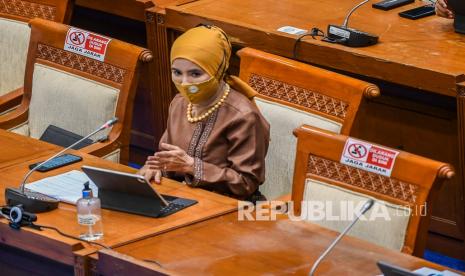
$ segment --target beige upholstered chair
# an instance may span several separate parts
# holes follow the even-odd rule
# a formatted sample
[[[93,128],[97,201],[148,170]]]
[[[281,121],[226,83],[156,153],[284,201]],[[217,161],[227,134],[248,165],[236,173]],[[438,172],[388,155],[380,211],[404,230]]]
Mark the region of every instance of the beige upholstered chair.
[[[270,124],[271,139],[266,161],[266,181],[259,189],[268,199],[272,199],[287,194],[291,191],[296,142],[292,132],[295,128],[303,124],[308,124],[337,133],[349,134],[350,130],[363,95],[370,97],[375,97],[379,95],[379,90],[375,85],[285,58],[250,48],[244,48],[237,52],[241,60],[240,69],[240,77],[255,89],[260,94],[254,99],[261,111]]]
[[[30,34],[30,29],[28,25],[28,21],[33,18],[41,18],[58,22],[67,22],[70,17],[72,0],[6,0],[0,2],[0,103],[0,114],[5,113],[16,107],[20,103],[22,95],[22,88],[24,81],[24,77]]]
[[[298,141],[292,193],[295,215],[304,214],[306,219],[333,230],[340,231],[350,223],[350,217],[357,209],[357,204],[362,204],[369,199],[374,199],[376,203],[366,215],[367,220],[361,220],[352,229],[349,234],[385,247],[406,253],[421,256],[424,250],[432,206],[444,179],[450,179],[454,174],[453,169],[447,164],[404,152],[398,151],[390,176],[375,173],[341,163],[341,158],[347,141],[350,137],[304,125],[294,131]],[[322,219],[316,215],[310,216],[308,210],[309,206],[315,206],[316,202],[330,205],[331,210],[326,206],[326,211],[331,215],[342,219],[332,219],[327,216]],[[366,150],[360,149],[360,155],[369,153],[370,149],[365,146]],[[395,150],[383,147],[388,150]]]
[[[115,116],[119,118],[119,122],[106,132],[98,134],[92,139],[96,140],[108,135],[109,139],[103,142],[97,142],[80,150],[115,161],[127,162],[134,96],[141,62],[146,62],[152,59],[151,51],[115,39],[111,40],[107,46],[104,62],[64,50],[64,45],[69,26],[40,19],[34,19],[29,22],[32,29],[26,69],[26,74],[24,86],[24,96],[19,107],[13,111],[0,117],[0,127],[14,132],[35,138],[39,138],[50,124],[80,135],[85,136],[106,121]]]

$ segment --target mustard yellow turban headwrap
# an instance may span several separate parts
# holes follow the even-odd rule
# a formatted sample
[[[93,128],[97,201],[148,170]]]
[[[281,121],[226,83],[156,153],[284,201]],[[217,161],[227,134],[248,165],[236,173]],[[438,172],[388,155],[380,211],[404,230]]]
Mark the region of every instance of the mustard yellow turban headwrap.
[[[225,34],[220,28],[212,26],[201,26],[190,29],[176,39],[171,49],[170,63],[172,64],[175,59],[180,58],[186,59],[196,64],[211,76],[214,77],[220,81],[222,78],[235,90],[243,94],[251,100],[257,93],[255,90],[242,80],[235,76],[226,75],[226,71],[229,66],[229,60],[231,56],[231,45]]]

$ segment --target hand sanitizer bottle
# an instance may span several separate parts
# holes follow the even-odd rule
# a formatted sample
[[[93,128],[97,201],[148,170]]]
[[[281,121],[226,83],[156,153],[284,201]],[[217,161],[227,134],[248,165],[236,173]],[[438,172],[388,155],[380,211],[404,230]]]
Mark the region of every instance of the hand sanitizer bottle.
[[[92,191],[89,187],[89,182],[84,183],[84,188],[82,192],[82,198],[79,199],[76,204],[77,210],[77,216],[79,227],[79,237],[87,241],[91,241],[99,239],[103,237],[103,231],[101,215],[101,206],[100,199],[93,196]]]

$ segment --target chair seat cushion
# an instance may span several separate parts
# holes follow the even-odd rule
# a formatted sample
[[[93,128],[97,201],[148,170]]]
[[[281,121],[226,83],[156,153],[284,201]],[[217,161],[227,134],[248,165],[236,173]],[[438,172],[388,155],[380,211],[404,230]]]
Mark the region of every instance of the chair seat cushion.
[[[115,115],[116,107],[120,90],[61,70],[37,63],[34,66],[32,92],[32,96],[29,113],[29,120],[30,136],[34,138],[39,138],[50,124],[83,136],[87,135]],[[91,138],[95,140],[107,135],[110,130],[103,131]]]
[[[263,115],[270,124],[270,143],[266,159],[266,172],[265,183],[260,186],[260,191],[269,199],[273,199],[282,195],[287,194],[291,191],[293,177],[296,147],[296,139],[293,135],[293,130],[303,124],[306,124],[328,130],[339,134],[342,126],[339,122],[332,121],[324,117],[314,114],[306,112],[287,106],[256,97],[255,100],[259,108]]]
[[[23,123],[10,129],[7,130],[10,131],[14,133],[26,136],[30,136],[29,133],[29,125],[27,121]]]
[[[4,18],[0,18],[0,96],[19,88],[23,86],[25,70],[30,34],[30,29],[27,22],[23,22],[11,20]]]
[[[324,219],[320,219],[317,212],[312,213],[313,217],[309,216],[307,211],[306,220],[336,231],[341,232],[350,222],[352,218],[351,215],[359,211],[360,206],[370,198],[366,195],[357,192],[309,178],[306,179],[303,201],[312,203],[306,203],[307,209],[314,204],[324,204],[327,212]],[[349,231],[348,235],[360,238],[385,247],[399,251],[403,248],[406,234],[406,230],[410,219],[411,211],[409,207],[398,205],[375,199],[375,204],[365,215],[366,220],[361,220]],[[304,210],[304,204],[301,209]]]
[[[119,163],[120,161],[121,149],[117,149],[104,156],[102,158],[113,162],[115,163]]]

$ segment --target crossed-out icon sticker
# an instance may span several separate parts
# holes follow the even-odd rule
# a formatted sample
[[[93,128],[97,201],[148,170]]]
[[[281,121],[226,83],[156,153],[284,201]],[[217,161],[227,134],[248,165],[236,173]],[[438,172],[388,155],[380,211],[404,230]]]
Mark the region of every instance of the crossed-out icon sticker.
[[[84,44],[85,40],[85,36],[83,32],[82,32],[74,31],[76,32],[71,32],[69,36],[69,39],[72,44],[79,46],[83,44]]]
[[[368,151],[365,145],[354,143],[356,144],[351,144],[348,149],[348,152],[351,157],[356,159],[360,159],[364,158],[367,154]]]

